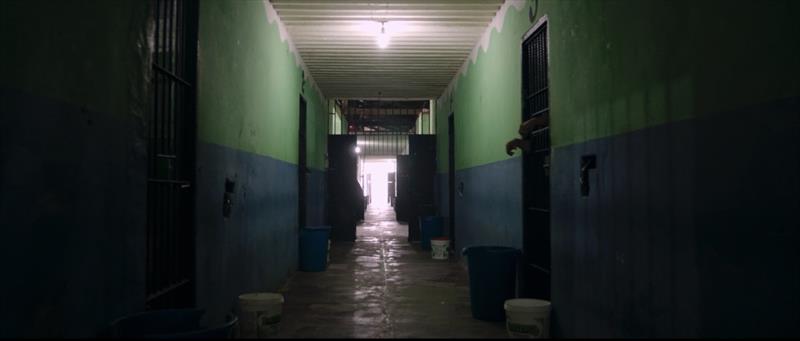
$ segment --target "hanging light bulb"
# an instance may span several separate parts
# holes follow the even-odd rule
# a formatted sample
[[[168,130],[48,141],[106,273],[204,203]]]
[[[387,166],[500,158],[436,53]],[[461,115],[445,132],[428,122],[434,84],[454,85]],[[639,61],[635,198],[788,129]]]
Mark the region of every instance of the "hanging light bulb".
[[[385,31],[384,22],[381,22],[381,31],[378,35],[377,38],[377,42],[378,46],[382,49],[384,49],[388,47],[389,41],[389,36]]]

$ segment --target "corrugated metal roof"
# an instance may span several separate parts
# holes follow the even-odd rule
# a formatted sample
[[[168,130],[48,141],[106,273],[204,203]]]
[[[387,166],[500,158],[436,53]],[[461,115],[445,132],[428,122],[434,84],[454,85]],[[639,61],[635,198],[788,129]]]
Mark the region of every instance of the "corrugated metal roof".
[[[330,98],[435,98],[440,95],[463,64],[502,4],[504,0],[398,0],[378,1],[348,0],[270,0],[310,73],[324,94]],[[382,49],[377,46],[376,38],[381,26],[380,21],[385,21],[385,28],[390,37],[389,47]]]

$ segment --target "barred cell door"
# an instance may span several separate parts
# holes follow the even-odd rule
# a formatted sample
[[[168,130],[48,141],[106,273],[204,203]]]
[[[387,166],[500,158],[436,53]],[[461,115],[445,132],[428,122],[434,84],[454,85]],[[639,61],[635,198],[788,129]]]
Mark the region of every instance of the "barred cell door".
[[[148,168],[146,258],[146,308],[151,309],[190,307],[194,305],[194,282],[195,254],[194,212],[195,98],[195,90],[197,26],[197,0],[152,0],[152,14],[154,18],[152,36],[153,49],[152,62],[152,106],[148,122]]]
[[[532,147],[523,157],[523,243],[524,259],[522,272],[521,295],[525,296],[550,300],[550,278],[551,274],[550,257],[550,179],[549,175],[550,153],[548,64],[547,39],[547,26],[545,21],[536,26],[524,40],[522,46],[523,111],[522,116],[523,121],[540,116],[548,123],[531,132],[529,137]]]

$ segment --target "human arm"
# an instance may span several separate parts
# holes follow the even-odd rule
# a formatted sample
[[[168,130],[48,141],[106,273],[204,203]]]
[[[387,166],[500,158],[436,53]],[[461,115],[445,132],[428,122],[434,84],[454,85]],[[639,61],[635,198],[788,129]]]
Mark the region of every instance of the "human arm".
[[[530,144],[531,143],[527,140],[523,140],[518,138],[516,138],[506,143],[506,153],[510,156],[512,156],[514,152],[514,149],[519,148],[523,153],[528,151]]]
[[[548,115],[538,115],[531,118],[520,124],[520,127],[518,131],[519,135],[525,137],[531,132],[542,127],[546,126],[548,123]]]

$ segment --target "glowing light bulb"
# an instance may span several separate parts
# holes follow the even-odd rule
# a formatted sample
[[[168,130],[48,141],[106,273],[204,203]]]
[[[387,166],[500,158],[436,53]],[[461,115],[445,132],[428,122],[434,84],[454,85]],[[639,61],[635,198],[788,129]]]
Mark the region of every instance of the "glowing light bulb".
[[[378,35],[377,38],[377,42],[378,46],[382,49],[388,47],[389,41],[389,36],[385,31],[384,25],[382,22],[381,27],[381,31]]]
[[[356,154],[359,154],[361,152],[361,148],[358,146],[356,146],[354,150]]]

